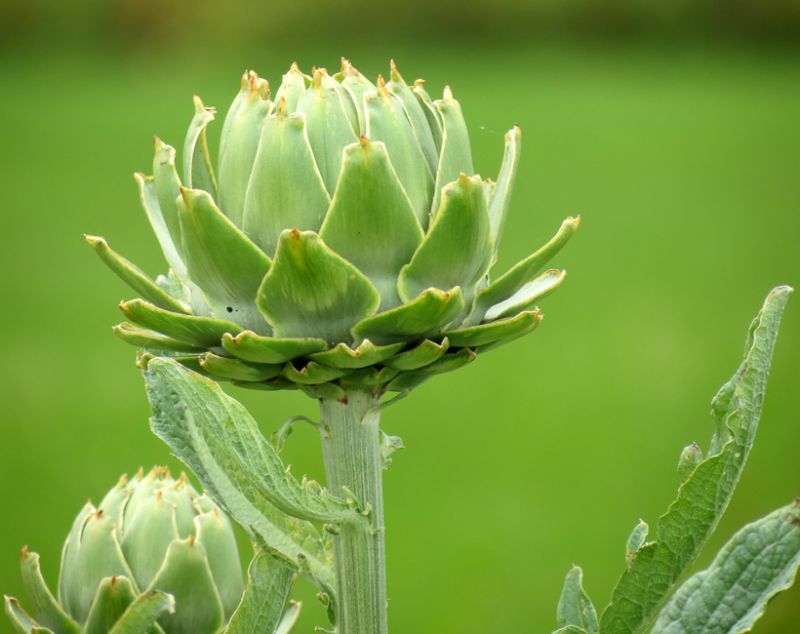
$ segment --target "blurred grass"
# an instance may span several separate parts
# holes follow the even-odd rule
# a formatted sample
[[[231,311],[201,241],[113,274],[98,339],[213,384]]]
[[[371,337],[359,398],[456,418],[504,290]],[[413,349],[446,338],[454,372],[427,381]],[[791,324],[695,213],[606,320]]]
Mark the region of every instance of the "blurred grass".
[[[602,606],[623,566],[625,538],[640,516],[652,524],[674,495],[676,460],[684,444],[709,438],[708,401],[739,361],[747,325],[772,285],[800,282],[800,187],[797,163],[800,144],[800,67],[797,53],[687,48],[619,48],[614,50],[496,45],[492,48],[458,45],[340,50],[304,42],[296,51],[250,54],[234,49],[185,58],[53,55],[0,58],[4,152],[0,159],[5,198],[2,263],[4,353],[0,359],[3,417],[0,450],[0,591],[20,596],[16,551],[24,543],[40,553],[50,583],[55,585],[60,547],[72,518],[89,495],[97,500],[124,470],[170,461],[165,448],[148,432],[146,402],[131,350],[113,338],[109,327],[121,319],[113,303],[130,295],[79,240],[83,231],[99,233],[152,274],[163,268],[137,200],[131,172],[149,170],[153,133],[178,146],[191,115],[193,91],[225,112],[243,67],[253,67],[274,81],[298,52],[301,65],[335,64],[341,51],[373,77],[393,55],[408,79],[423,74],[432,93],[449,81],[465,109],[481,174],[493,177],[499,164],[503,132],[517,120],[524,130],[524,152],[500,265],[505,267],[543,242],[567,214],[581,213],[585,226],[557,262],[569,270],[568,284],[542,304],[547,317],[540,331],[456,373],[434,380],[386,412],[385,428],[406,440],[386,479],[391,628],[395,632],[545,632],[552,626],[561,580],[572,561],[585,567],[587,589]],[[743,482],[712,546],[717,546],[737,528],[800,494],[798,410],[793,400],[800,371],[800,315],[794,298],[780,336],[761,431]],[[239,392],[269,432],[292,414],[315,415],[314,403],[296,394],[254,394]],[[779,597],[755,633],[791,633],[800,621],[800,589]],[[322,475],[314,433],[304,429],[293,436],[286,453],[297,474]],[[306,632],[323,618],[309,586],[300,587],[307,611],[299,631]]]

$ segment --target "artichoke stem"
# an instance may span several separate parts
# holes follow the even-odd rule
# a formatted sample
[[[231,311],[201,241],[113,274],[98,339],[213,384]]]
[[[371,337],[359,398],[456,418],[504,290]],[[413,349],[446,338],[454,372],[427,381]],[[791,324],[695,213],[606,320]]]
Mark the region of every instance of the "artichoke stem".
[[[322,442],[328,489],[338,495],[352,494],[367,514],[369,521],[343,524],[335,538],[335,561],[338,590],[336,607],[337,629],[338,634],[386,634],[388,630],[386,611],[387,605],[385,555],[383,524],[382,463],[377,400],[372,394],[361,391],[351,391],[341,400],[321,399]]]

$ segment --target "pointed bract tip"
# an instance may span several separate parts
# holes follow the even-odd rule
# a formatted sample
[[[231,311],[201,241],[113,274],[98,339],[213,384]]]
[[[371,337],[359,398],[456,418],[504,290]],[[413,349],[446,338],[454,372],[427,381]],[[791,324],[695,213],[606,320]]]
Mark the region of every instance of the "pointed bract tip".
[[[365,150],[369,148],[370,143],[368,138],[365,134],[361,134],[359,139],[359,143],[361,147]]]
[[[197,95],[193,95],[193,103],[195,107],[195,113],[197,114],[203,112],[205,108],[201,98]]]
[[[296,61],[292,62],[292,63],[288,72],[294,72],[299,73],[301,72],[298,63]]]
[[[243,72],[240,82],[240,90],[244,90],[248,87],[249,79],[248,81],[249,74],[249,70],[245,69]]]
[[[295,241],[299,241],[300,237],[300,231],[296,228],[292,228],[289,232],[289,236],[291,240]]]
[[[397,66],[393,58],[390,61],[390,77],[392,81],[405,84],[405,82],[402,77],[398,70]]]
[[[87,242],[91,247],[104,246],[107,244],[104,238],[85,233],[81,235],[86,243]]]
[[[26,559],[29,555],[30,553],[28,545],[24,545],[21,549],[20,554],[20,559],[22,560]]]
[[[379,92],[386,94],[388,94],[388,90],[386,88],[386,83],[382,75],[383,74],[379,74],[376,82],[376,86]]]
[[[195,534],[189,534],[189,535],[187,539],[187,543],[190,547],[194,546],[196,539],[196,538]]]
[[[276,116],[282,118],[288,115],[285,96],[281,95],[281,96],[278,100],[276,107]]]
[[[415,80],[414,83],[414,87],[419,88],[424,88],[425,83],[424,79],[418,78],[420,79]]]
[[[448,85],[447,84],[444,88],[443,93],[443,99],[446,101],[455,99],[454,98],[452,88]]]
[[[320,91],[322,88],[322,82],[324,77],[327,73],[324,68],[314,68],[312,76],[312,86],[316,91]]]
[[[360,72],[356,69],[348,59],[342,57],[342,73],[346,76],[351,76],[356,77],[360,76]]]

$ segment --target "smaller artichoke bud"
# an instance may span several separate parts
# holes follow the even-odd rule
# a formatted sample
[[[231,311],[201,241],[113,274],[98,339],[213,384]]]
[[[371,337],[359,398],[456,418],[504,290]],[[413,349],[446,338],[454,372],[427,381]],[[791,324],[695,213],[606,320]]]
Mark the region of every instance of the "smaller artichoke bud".
[[[242,572],[235,539],[230,521],[213,501],[193,488],[184,473],[176,481],[166,467],[155,467],[145,476],[141,470],[131,480],[124,475],[97,507],[88,502],[75,520],[63,548],[57,600],[49,591],[39,571],[38,556],[24,548],[21,557],[23,582],[34,606],[34,615],[28,616],[14,599],[6,599],[6,611],[15,625],[49,628],[56,632],[91,632],[108,631],[129,614],[149,606],[149,612],[166,634],[216,632],[226,623],[237,606],[243,592]],[[136,602],[138,610],[128,610]]]

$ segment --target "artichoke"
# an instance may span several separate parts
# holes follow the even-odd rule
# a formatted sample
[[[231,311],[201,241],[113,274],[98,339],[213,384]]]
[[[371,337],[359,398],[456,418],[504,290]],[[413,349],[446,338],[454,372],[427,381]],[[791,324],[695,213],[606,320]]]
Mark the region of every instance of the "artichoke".
[[[228,518],[207,496],[198,494],[184,475],[175,481],[166,468],[156,467],[145,476],[141,471],[129,481],[124,475],[97,507],[87,503],[74,522],[63,549],[58,588],[58,600],[51,594],[40,573],[38,555],[24,548],[21,555],[22,579],[34,609],[33,616],[28,615],[15,599],[6,598],[6,612],[17,630],[61,633],[140,632],[165,632],[169,634],[205,634],[219,631],[236,608],[243,592],[242,572],[234,534]]]
[[[156,354],[170,353],[188,366],[217,378],[260,389],[301,388],[315,395],[348,388],[406,391],[430,376],[464,365],[481,352],[532,331],[542,319],[536,303],[564,280],[563,270],[541,270],[575,233],[580,219],[568,218],[549,242],[500,276],[492,276],[518,165],[522,132],[516,126],[505,135],[505,153],[496,183],[474,174],[466,123],[449,87],[440,100],[432,101],[420,79],[409,86],[392,63],[389,83],[380,76],[374,85],[344,59],[341,72],[331,76],[321,67],[308,76],[292,65],[272,99],[267,81],[248,71],[222,125],[216,173],[211,163],[205,132],[215,113],[195,97],[196,112],[184,141],[181,178],[176,167],[176,150],[155,138],[154,176],[136,175],[144,207],[171,270],[154,282],[97,236],[85,236],[98,255],[142,297],[119,305],[128,320],[114,329],[121,338]]]

